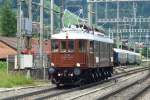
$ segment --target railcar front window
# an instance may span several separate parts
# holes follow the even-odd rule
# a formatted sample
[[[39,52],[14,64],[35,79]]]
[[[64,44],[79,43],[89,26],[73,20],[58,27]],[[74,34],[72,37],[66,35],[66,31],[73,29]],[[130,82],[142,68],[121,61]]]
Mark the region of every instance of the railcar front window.
[[[66,52],[66,41],[61,41],[61,52]]]
[[[71,39],[68,43],[68,52],[73,52],[74,50],[74,41],[72,40]]]
[[[56,40],[52,40],[51,45],[52,43],[52,52],[58,52],[59,50],[59,42]]]
[[[79,50],[80,52],[84,52],[86,49],[85,41],[81,40],[79,40]]]

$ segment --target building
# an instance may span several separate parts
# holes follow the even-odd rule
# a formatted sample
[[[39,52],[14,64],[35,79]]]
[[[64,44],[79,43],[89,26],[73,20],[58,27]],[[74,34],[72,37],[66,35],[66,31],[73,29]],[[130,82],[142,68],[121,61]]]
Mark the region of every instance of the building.
[[[17,38],[15,37],[0,37],[0,60],[6,60],[7,56],[12,55],[16,55],[17,53]],[[39,40],[37,39],[32,39],[31,45],[32,49],[31,47],[32,52],[34,52],[34,54],[39,54]],[[48,54],[50,54],[50,41],[46,40],[43,42],[43,48],[44,46],[43,51],[43,53]],[[23,53],[27,50],[25,48],[20,51]],[[24,44],[22,43],[22,45],[26,45]]]
[[[5,59],[9,56],[7,55],[16,55],[17,53],[17,43],[16,45],[17,39],[16,38],[12,38],[11,36],[11,38],[5,37],[0,37],[0,60],[7,60]]]

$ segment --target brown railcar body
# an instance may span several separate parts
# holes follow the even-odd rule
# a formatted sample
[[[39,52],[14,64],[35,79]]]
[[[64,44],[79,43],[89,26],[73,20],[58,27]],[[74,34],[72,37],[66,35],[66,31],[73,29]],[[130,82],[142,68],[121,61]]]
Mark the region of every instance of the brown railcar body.
[[[60,48],[60,44],[61,40],[57,40],[59,41],[59,46],[58,46],[59,48],[57,52],[52,52],[51,58],[51,62],[53,62],[54,63],[56,67],[76,67],[76,63],[80,63],[80,68],[87,68],[104,67],[108,67],[113,66],[113,62],[111,61],[111,57],[113,57],[112,49],[112,45],[111,44],[99,42],[96,48],[93,47],[93,51],[90,51],[90,41],[86,40],[82,40],[86,42],[86,50],[84,52],[80,52],[79,47],[79,40],[73,40],[75,41],[74,46],[75,44],[75,48],[74,51],[70,52],[69,53],[68,48],[65,49],[67,49],[64,53],[63,51],[61,52]],[[106,47],[108,48],[104,48],[104,45],[108,45]],[[67,41],[66,44],[68,44]]]

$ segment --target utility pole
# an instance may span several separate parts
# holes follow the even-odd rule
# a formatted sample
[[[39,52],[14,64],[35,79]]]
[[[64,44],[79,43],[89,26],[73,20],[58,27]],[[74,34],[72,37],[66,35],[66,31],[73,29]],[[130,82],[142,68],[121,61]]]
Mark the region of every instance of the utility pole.
[[[132,38],[132,34],[131,29],[132,29],[132,25],[130,25],[129,28],[130,29],[129,36],[128,44],[128,48],[130,51],[132,40],[131,42]]]
[[[32,20],[32,0],[29,0],[29,19]]]
[[[98,24],[97,25],[98,15],[98,3],[96,3],[95,8],[96,12],[95,17],[96,22],[95,20],[96,27]]]
[[[146,40],[147,52],[147,61],[149,57],[149,52],[148,54],[149,50],[149,41],[148,40],[149,36],[147,32],[146,36]]]
[[[120,41],[119,34],[119,1],[117,1],[117,39],[116,40],[117,44],[117,48],[119,48],[119,41],[120,43],[119,39]]]
[[[105,19],[109,18],[108,17],[108,5],[107,0],[106,0],[105,5]]]
[[[27,32],[25,36],[27,36],[25,38],[26,46],[29,56],[31,53],[31,48],[32,42],[31,44],[32,39],[32,30],[30,34],[31,34],[30,36],[28,32]],[[32,26],[32,0],[29,0],[28,3],[29,4],[28,9],[29,19],[29,23],[30,21]],[[27,78],[28,80],[31,76],[31,71],[30,70],[32,69],[28,68],[27,69]]]
[[[54,34],[54,0],[51,0],[51,35]],[[62,1],[63,1],[64,0],[62,0]]]
[[[93,3],[89,2],[91,0],[88,0],[88,24],[91,26],[92,26],[92,4]]]
[[[20,68],[20,61],[21,47],[21,35],[22,37],[21,33],[22,31],[21,29],[22,25],[21,27],[22,23],[22,11],[21,6],[22,2],[21,4],[22,1],[21,0],[17,0],[18,7],[17,12],[17,66],[19,70]]]
[[[61,0],[61,13],[60,13],[61,25],[60,24],[61,28],[61,30],[64,26],[63,18],[64,14],[64,0]],[[50,1],[52,2],[54,0]]]
[[[147,66],[150,66],[149,63],[149,41],[148,40],[149,36],[147,32],[145,42],[147,50],[146,48],[146,54]]]
[[[45,80],[45,69],[43,65],[43,31],[44,31],[43,27],[44,29],[43,24],[43,20],[44,16],[43,18],[44,6],[44,0],[40,0],[40,66],[43,67],[44,71],[43,69],[43,75],[44,73],[43,77]]]
[[[135,19],[134,26],[136,26],[136,13],[137,11],[136,6],[137,6],[135,2],[133,2],[133,18]]]
[[[139,29],[142,29],[141,22],[141,20],[142,16],[140,16]],[[139,43],[141,43],[141,32],[140,30],[139,37]]]
[[[31,51],[31,38],[32,38],[32,31],[30,33],[28,32],[26,33],[25,41],[26,41],[26,47],[29,52],[29,53],[32,53],[30,52]],[[28,19],[31,25],[32,26],[32,0],[29,0],[28,3],[30,5],[28,6],[28,14],[29,14],[29,18]],[[26,24],[28,24],[26,23]],[[33,30],[31,29],[31,30]],[[32,28],[32,27],[31,27]]]

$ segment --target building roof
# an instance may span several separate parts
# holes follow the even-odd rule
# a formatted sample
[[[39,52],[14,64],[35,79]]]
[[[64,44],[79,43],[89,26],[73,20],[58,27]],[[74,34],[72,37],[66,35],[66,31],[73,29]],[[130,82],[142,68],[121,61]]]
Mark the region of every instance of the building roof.
[[[17,38],[15,37],[0,37],[0,59],[5,58],[9,55],[16,55],[17,53]],[[33,37],[32,42],[32,50],[34,53],[38,53],[39,51],[39,40],[35,38],[35,40]],[[42,49],[46,52],[45,53],[49,54],[50,52],[50,41],[46,40],[48,41],[43,41],[44,48]],[[27,49],[23,49],[22,51],[26,50]]]
[[[0,59],[8,58],[6,57],[9,55],[13,55],[17,54],[17,51],[11,48],[7,45],[0,41]]]
[[[17,50],[17,38],[13,37],[0,37],[0,42],[4,43],[5,44],[15,50]]]

